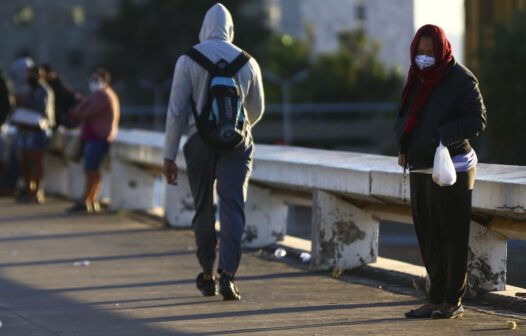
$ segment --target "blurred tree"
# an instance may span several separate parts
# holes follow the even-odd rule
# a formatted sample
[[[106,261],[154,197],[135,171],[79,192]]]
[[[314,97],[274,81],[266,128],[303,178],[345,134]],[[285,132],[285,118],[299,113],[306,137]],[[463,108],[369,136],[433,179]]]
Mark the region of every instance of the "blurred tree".
[[[514,150],[526,147],[526,133],[523,128],[526,123],[526,101],[522,98],[526,91],[526,44],[526,14],[521,12],[515,16],[512,22],[498,27],[495,34],[493,46],[485,50],[481,50],[480,56],[482,61],[481,74],[481,85],[488,111],[488,127],[486,137],[486,144],[489,151],[489,160],[503,164],[509,164],[526,165],[526,152],[522,150]]]
[[[261,66],[263,70],[263,77],[265,77],[265,72],[270,72],[284,79],[287,79],[298,72],[310,68],[311,64],[310,58],[311,52],[311,44],[300,39],[296,39],[289,35],[278,35],[274,34],[270,36],[265,45],[265,51],[262,53]],[[281,90],[276,84],[269,81],[265,81],[266,99],[270,102],[280,102],[282,98],[281,95]]]
[[[199,42],[198,36],[205,13],[217,1],[209,0],[148,0],[144,1],[122,0],[119,12],[116,17],[103,21],[99,30],[99,35],[109,46],[104,63],[114,73],[114,77],[128,83],[132,83],[139,79],[148,79],[160,84],[172,76],[177,57],[186,51],[193,45]],[[262,53],[262,41],[266,40],[270,33],[264,24],[264,17],[259,10],[258,1],[250,0],[223,0],[222,2],[233,14],[235,29],[235,43],[252,54],[256,57]]]
[[[383,65],[378,56],[380,46],[361,31],[340,33],[340,47],[337,51],[312,57],[312,38],[307,41],[296,39],[288,35],[279,36],[273,35],[267,40],[263,68],[276,74],[285,79],[302,70],[306,69],[310,70],[309,78],[293,87],[294,102],[314,102],[395,101],[399,99],[402,87],[402,75],[393,69],[389,70]],[[267,98],[269,102],[281,102],[281,92],[274,84],[267,82]]]
[[[378,58],[379,46],[362,31],[340,33],[340,47],[338,51],[321,55],[313,61],[310,78],[297,89],[296,97],[302,101],[323,102],[384,101],[395,101],[399,99],[402,86],[402,75],[395,70],[388,70]]]
[[[313,58],[312,47],[314,36],[312,29],[306,26],[308,39],[304,41],[287,35],[282,36],[271,34],[265,23],[261,2],[256,0],[225,0],[221,2],[232,12],[235,26],[235,43],[253,55],[259,62],[263,71],[270,71],[285,79],[301,70],[310,69],[310,75],[308,79],[294,86],[292,99],[296,102],[333,102],[398,100],[401,88],[401,76],[385,68],[378,59],[379,46],[360,31],[344,33],[340,35],[340,47],[338,51]],[[128,104],[151,103],[153,95],[137,85],[139,79],[146,79],[160,84],[171,78],[177,57],[186,51],[197,42],[202,20],[208,8],[217,2],[212,0],[148,0],[142,1],[122,0],[118,15],[102,22],[99,31],[100,37],[108,43],[108,49],[104,63],[113,73],[116,80],[126,84],[124,100]],[[281,90],[267,80],[266,85],[267,101],[272,102],[281,102]]]

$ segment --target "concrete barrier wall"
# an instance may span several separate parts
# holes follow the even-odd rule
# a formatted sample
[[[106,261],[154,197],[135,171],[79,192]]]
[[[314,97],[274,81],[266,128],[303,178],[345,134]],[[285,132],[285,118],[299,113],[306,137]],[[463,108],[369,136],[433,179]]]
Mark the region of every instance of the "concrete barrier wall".
[[[352,268],[375,261],[378,255],[379,220],[386,219],[411,223],[409,181],[396,162],[396,158],[376,155],[279,146],[256,145],[253,171],[246,208],[247,223],[244,241],[247,247],[261,247],[280,241],[285,236],[288,204],[312,205],[312,254],[311,265],[312,269]],[[477,181],[473,196],[473,219],[470,239],[469,262],[469,283],[471,292],[505,290],[507,239],[526,239],[526,167],[479,164]],[[112,149],[106,172],[106,196],[111,198],[111,209],[150,210],[155,207],[154,200],[162,170],[164,134],[156,132],[121,129]],[[60,150],[70,137],[77,135],[63,132],[58,135],[54,151],[47,156],[46,178],[48,191],[67,195],[72,198],[80,197],[83,185],[81,165],[64,160]],[[194,211],[183,157],[180,153],[176,160],[180,171],[179,186],[163,186],[162,205],[165,221],[171,227],[190,227]]]

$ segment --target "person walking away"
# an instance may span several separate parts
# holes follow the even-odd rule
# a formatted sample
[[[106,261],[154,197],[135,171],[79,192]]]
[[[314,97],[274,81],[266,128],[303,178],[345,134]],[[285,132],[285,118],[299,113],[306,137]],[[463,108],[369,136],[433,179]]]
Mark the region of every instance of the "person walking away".
[[[90,76],[89,85],[91,95],[72,110],[71,116],[82,121],[81,130],[81,135],[84,142],[83,156],[84,164],[84,169],[86,176],[86,183],[85,192],[81,201],[72,206],[68,211],[71,212],[100,212],[100,204],[98,199],[102,184],[100,169],[101,164],[104,158],[109,151],[110,144],[113,142],[117,135],[120,116],[120,103],[117,95],[110,85],[111,81],[111,75],[107,70],[99,68]]]
[[[168,184],[177,185],[177,167],[175,160],[183,130],[188,129],[188,139],[184,146],[188,177],[196,211],[192,224],[197,246],[197,257],[202,269],[196,280],[197,287],[205,297],[217,295],[218,284],[213,274],[218,239],[215,229],[214,183],[216,183],[219,200],[219,219],[220,223],[218,271],[219,275],[219,291],[225,300],[238,300],[242,297],[234,281],[241,257],[241,240],[245,225],[244,209],[247,193],[248,182],[252,168],[252,159],[254,148],[251,129],[262,117],[264,109],[264,94],[260,69],[257,61],[233,44],[234,28],[230,12],[221,4],[216,4],[209,9],[205,16],[199,36],[201,42],[177,60],[167,115],[163,171]],[[221,120],[225,123],[220,125],[217,120]]]
[[[449,41],[441,28],[434,25],[425,25],[418,30],[410,46],[411,66],[402,97],[402,102],[395,128],[399,144],[401,165],[410,171],[410,190],[413,221],[423,260],[430,279],[429,302],[404,314],[409,318],[454,318],[463,316],[462,298],[466,288],[468,245],[471,217],[472,195],[476,175],[477,156],[468,139],[478,136],[486,128],[486,111],[476,78],[468,69],[454,59]],[[434,182],[431,175],[435,151],[440,142],[447,147],[454,163],[457,179],[453,185],[441,187]]]
[[[51,130],[54,125],[54,97],[51,88],[43,81],[42,76],[38,68],[30,58],[23,58],[16,61],[21,77],[25,72],[27,85],[17,94],[15,90],[16,107],[9,119],[11,124],[15,125],[18,129],[17,140],[16,140],[19,157],[21,174],[25,183],[25,193],[19,199],[20,201],[34,203],[40,203],[44,202],[43,180],[44,174],[44,156],[51,134]]]

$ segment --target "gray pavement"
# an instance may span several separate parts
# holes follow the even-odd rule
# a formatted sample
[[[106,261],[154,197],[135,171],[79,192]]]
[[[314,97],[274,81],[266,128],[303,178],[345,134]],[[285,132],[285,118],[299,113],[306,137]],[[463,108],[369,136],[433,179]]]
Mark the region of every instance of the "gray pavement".
[[[326,274],[309,272],[300,265],[266,260],[256,252],[245,253],[237,280],[244,299],[239,302],[224,302],[219,298],[202,298],[194,287],[194,279],[199,270],[194,254],[193,237],[190,231],[164,229],[156,221],[128,214],[109,214],[93,216],[66,215],[63,210],[70,204],[53,199],[43,206],[17,204],[7,199],[0,199],[0,335],[16,336],[49,335],[334,335],[526,335],[526,315],[514,317],[519,325],[518,330],[506,330],[506,321],[513,318],[473,308],[468,309],[465,318],[451,321],[409,320],[402,317],[404,312],[422,301],[414,295],[399,294],[379,288],[374,282],[350,276],[335,280]],[[74,266],[81,261],[89,261],[89,266]]]

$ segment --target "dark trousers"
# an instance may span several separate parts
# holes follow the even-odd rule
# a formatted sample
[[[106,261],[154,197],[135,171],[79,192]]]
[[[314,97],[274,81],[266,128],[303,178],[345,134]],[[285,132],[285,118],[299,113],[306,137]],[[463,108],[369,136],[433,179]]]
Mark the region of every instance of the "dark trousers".
[[[211,147],[205,143],[198,134],[193,134],[185,145],[184,150],[190,187],[193,197],[196,211],[192,224],[197,246],[197,256],[204,273],[212,274],[216,257],[217,237],[215,226],[216,216],[214,200],[214,183],[216,185],[219,202],[220,231],[219,238],[219,261],[218,270],[235,273],[239,265],[241,257],[241,242],[245,226],[245,218],[244,209],[247,193],[248,183],[252,167],[253,143],[251,137],[247,137],[244,143],[231,150],[219,150]]]
[[[471,217],[471,209],[472,191],[476,172],[476,168],[472,168],[467,172],[457,173],[457,182],[451,187],[441,187],[433,182],[431,174],[417,173],[410,173],[410,186],[413,220],[424,264],[430,278],[430,302],[438,304],[446,303],[456,305],[460,303],[466,289],[468,245]]]

